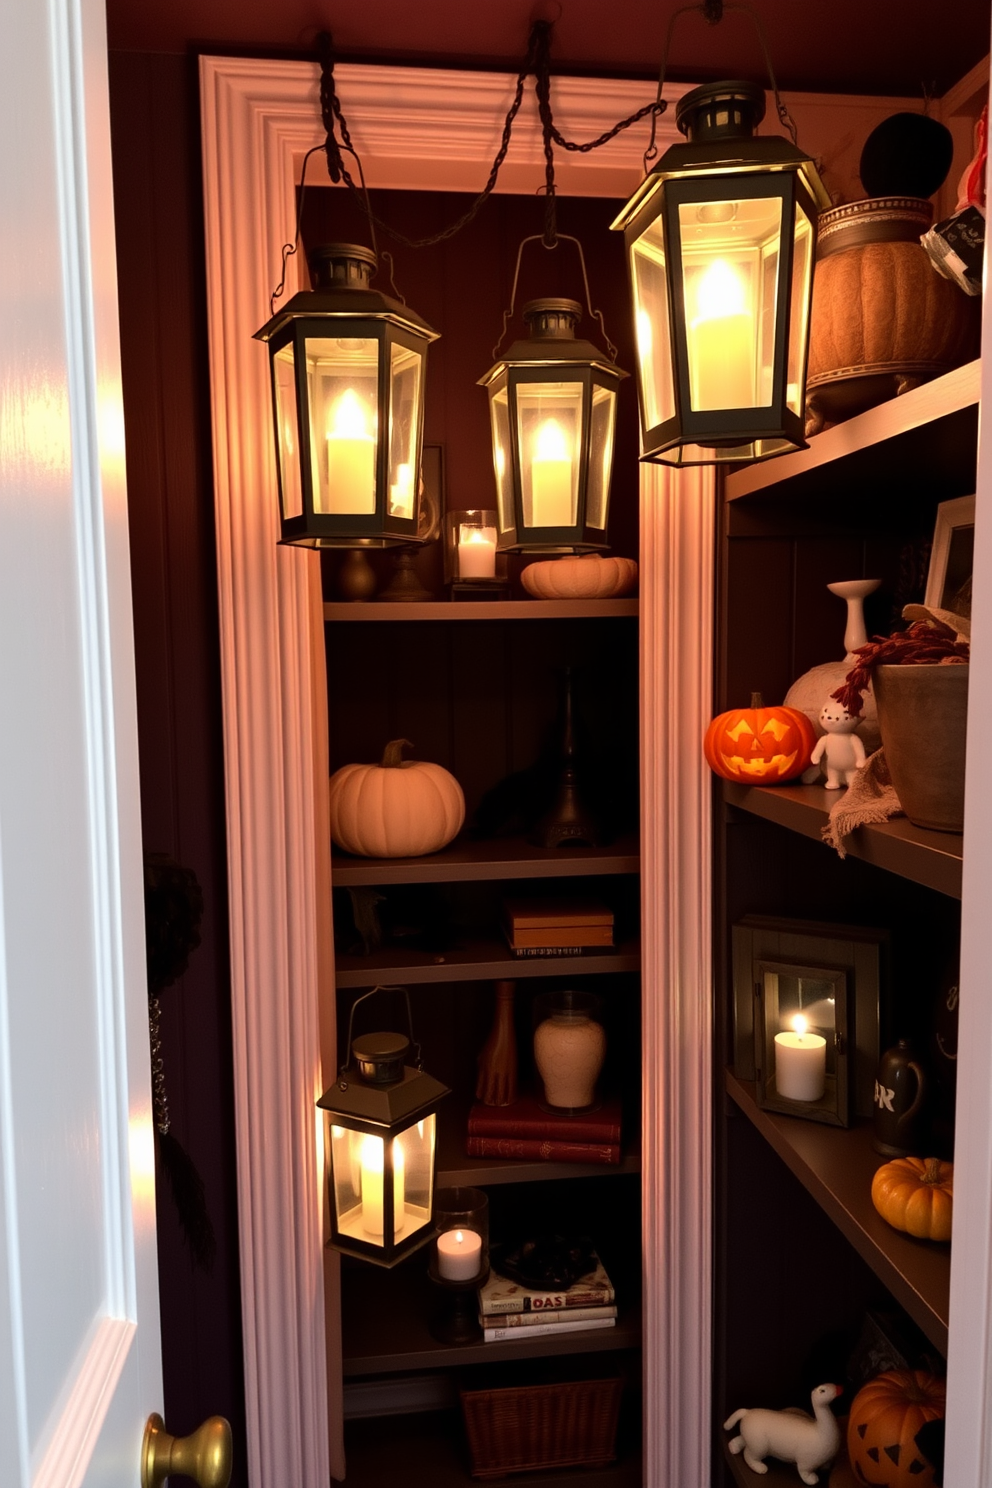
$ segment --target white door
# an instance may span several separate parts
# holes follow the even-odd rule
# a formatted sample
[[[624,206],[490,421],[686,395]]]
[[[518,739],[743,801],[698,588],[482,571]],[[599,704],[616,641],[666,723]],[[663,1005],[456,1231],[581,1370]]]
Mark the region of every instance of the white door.
[[[143,1421],[162,1403],[134,688],[103,5],[99,0],[3,0],[0,58],[0,644],[0,1485],[15,1488],[137,1488]]]

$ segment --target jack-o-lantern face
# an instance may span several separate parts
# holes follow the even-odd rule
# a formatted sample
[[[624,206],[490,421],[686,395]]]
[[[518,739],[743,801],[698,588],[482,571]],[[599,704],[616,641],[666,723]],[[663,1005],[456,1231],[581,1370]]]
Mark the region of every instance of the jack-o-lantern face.
[[[853,1399],[848,1426],[848,1455],[856,1481],[868,1488],[932,1488],[936,1480],[933,1466],[921,1450],[917,1439],[922,1428],[932,1421],[942,1419],[945,1411],[945,1383],[922,1371],[903,1370],[884,1373],[869,1381]]]
[[[784,706],[764,708],[760,694],[753,694],[750,708],[731,710],[715,718],[708,727],[704,741],[704,754],[712,770],[722,778],[750,784],[769,785],[795,779],[809,764],[815,738],[814,728],[804,713]]]

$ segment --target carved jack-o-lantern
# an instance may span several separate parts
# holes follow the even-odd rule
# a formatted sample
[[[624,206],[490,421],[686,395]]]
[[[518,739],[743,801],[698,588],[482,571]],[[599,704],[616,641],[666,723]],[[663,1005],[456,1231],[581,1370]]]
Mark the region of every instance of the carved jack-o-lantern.
[[[945,1410],[945,1383],[922,1371],[899,1370],[883,1373],[871,1380],[858,1392],[852,1403],[848,1427],[848,1456],[857,1482],[875,1488],[930,1488],[936,1482],[933,1467],[917,1443],[918,1434],[928,1422],[942,1418]]]
[[[760,693],[753,693],[750,708],[733,709],[718,716],[709,724],[704,741],[705,757],[712,770],[724,779],[755,785],[771,785],[796,778],[808,767],[815,742],[815,731],[805,714],[786,706],[764,707]]]

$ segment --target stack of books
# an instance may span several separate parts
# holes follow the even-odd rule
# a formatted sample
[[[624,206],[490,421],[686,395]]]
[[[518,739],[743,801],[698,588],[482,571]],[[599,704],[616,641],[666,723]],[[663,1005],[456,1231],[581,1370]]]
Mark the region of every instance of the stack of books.
[[[558,1292],[531,1290],[492,1271],[487,1282],[479,1291],[479,1321],[486,1342],[504,1341],[521,1337],[521,1330],[527,1330],[527,1337],[548,1336],[564,1332],[613,1328],[616,1323],[617,1311],[614,1288],[598,1256],[594,1256],[594,1268],[566,1290]]]
[[[611,909],[599,901],[553,898],[506,899],[503,906],[503,929],[514,957],[558,957],[582,955],[588,952],[612,948],[614,944],[614,915]]]
[[[542,1108],[535,1096],[525,1096],[510,1105],[498,1107],[475,1103],[469,1112],[466,1154],[470,1157],[495,1158],[614,1165],[620,1163],[621,1112],[619,1099],[605,1100],[594,1111],[575,1115],[557,1114]]]

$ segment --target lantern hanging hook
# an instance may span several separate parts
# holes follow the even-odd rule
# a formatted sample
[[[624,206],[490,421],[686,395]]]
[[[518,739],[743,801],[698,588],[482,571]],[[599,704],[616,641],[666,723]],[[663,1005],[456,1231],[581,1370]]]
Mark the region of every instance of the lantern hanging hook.
[[[574,243],[579,253],[587,309],[591,318],[597,321],[606,344],[610,360],[615,363],[618,351],[607,333],[602,312],[592,306],[587,268],[581,241],[572,235],[558,234],[555,241],[549,244],[543,234],[535,234],[524,238],[518,248],[509,305],[503,312],[501,334],[492,351],[492,358],[496,362],[514,312],[523,250],[530,242],[541,242],[546,249],[554,249],[562,242],[568,241]]]
[[[422,1070],[422,1056],[421,1045],[415,1039],[409,990],[405,987],[380,984],[360,996],[352,1003],[349,1014],[348,1029],[344,1062],[339,1065],[339,1076],[345,1073],[350,1062],[355,1011],[359,1004],[381,992],[402,993],[405,1000],[411,1048],[414,1052],[415,1066],[418,1070]]]

